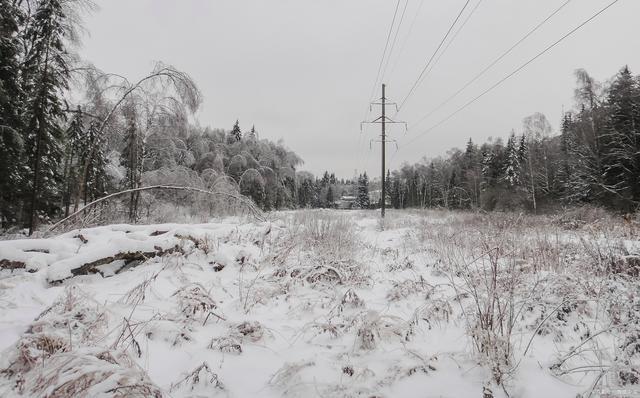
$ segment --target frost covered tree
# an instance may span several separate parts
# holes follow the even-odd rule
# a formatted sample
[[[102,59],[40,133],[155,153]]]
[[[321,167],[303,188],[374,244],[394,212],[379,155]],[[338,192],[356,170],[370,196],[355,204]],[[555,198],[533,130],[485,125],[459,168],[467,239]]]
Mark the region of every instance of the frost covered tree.
[[[69,55],[66,48],[66,42],[75,38],[74,23],[71,10],[72,2],[57,0],[42,0],[37,3],[32,19],[26,26],[25,38],[28,48],[25,55],[22,73],[22,80],[25,97],[24,109],[26,152],[28,160],[28,173],[30,177],[30,200],[27,223],[31,234],[35,228],[39,216],[50,216],[54,214],[57,200],[60,194],[61,168],[59,163],[63,153],[64,125],[65,117],[62,94],[67,89],[70,75]]]
[[[333,207],[335,200],[333,187],[331,186],[330,185],[327,189],[326,199],[327,207]]]
[[[506,161],[504,175],[505,173],[505,179],[508,185],[512,187],[520,185],[520,160],[521,156],[519,152],[519,149],[516,145],[516,139],[515,132],[512,132],[507,142],[506,153]]]
[[[144,148],[143,138],[139,130],[136,117],[136,112],[134,104],[130,103],[123,108],[123,114],[126,121],[125,141],[125,145],[121,155],[121,163],[127,172],[123,183],[123,189],[135,189],[141,186],[143,166]],[[134,222],[137,220],[140,195],[139,191],[135,192],[131,192],[129,196],[129,221]]]
[[[604,135],[602,133],[604,173],[604,186],[608,193],[611,201],[626,210],[632,210],[640,204],[640,86],[637,80],[626,66],[617,75],[610,88],[607,101],[608,113]]]
[[[239,119],[238,121],[237,119],[230,133],[230,138],[233,143],[233,141],[237,142],[241,141],[242,137],[242,134],[239,123]]]
[[[358,180],[356,196],[356,203],[357,207],[364,209],[369,208],[370,204],[369,195],[369,180],[365,171],[363,174],[359,175]]]
[[[23,93],[19,81],[20,74],[21,52],[19,36],[19,28],[25,16],[14,0],[0,0],[0,55],[0,221],[3,227],[17,222],[20,216],[19,198],[25,185],[23,170],[24,135],[23,131],[22,106]]]

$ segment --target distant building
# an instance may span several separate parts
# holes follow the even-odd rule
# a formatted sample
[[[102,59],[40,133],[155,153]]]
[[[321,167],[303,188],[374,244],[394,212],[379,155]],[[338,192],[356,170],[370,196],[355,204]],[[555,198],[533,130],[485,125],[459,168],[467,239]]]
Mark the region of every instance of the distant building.
[[[338,201],[336,201],[336,205],[338,209],[351,209],[356,208],[356,197],[354,196],[342,195]]]

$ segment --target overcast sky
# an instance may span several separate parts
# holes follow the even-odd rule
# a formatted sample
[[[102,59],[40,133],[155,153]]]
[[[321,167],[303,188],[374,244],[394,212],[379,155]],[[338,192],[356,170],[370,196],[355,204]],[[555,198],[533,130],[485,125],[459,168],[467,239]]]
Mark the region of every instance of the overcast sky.
[[[254,123],[262,138],[281,139],[305,160],[303,168],[317,174],[328,168],[343,177],[352,177],[356,169],[379,175],[379,143],[369,150],[369,139],[378,139],[379,125],[368,127],[360,135],[360,123],[365,113],[397,0],[96,0],[99,9],[84,21],[89,33],[81,50],[82,56],[104,70],[139,79],[151,70],[155,61],[166,62],[192,75],[203,93],[204,103],[198,117],[201,124],[230,129],[237,118],[245,131]],[[634,73],[640,73],[640,34],[636,19],[640,12],[639,0],[620,0],[616,5],[473,105],[419,139],[420,133],[437,123],[608,4],[612,0],[574,0],[518,48],[453,101],[416,126],[417,122],[567,0],[483,0],[468,22],[421,85],[420,84],[396,117],[409,123],[408,135],[400,126],[389,128],[402,149],[389,145],[388,158],[392,169],[403,163],[444,154],[452,147],[463,147],[469,137],[480,143],[490,136],[507,136],[512,129],[521,130],[521,119],[535,112],[544,112],[556,131],[563,106],[570,109],[575,85],[574,70],[582,67],[599,80],[607,80],[627,63]],[[409,0],[405,17],[384,79],[389,99],[401,102],[466,0]],[[471,0],[462,22],[479,0]],[[406,1],[401,0],[398,19]]]

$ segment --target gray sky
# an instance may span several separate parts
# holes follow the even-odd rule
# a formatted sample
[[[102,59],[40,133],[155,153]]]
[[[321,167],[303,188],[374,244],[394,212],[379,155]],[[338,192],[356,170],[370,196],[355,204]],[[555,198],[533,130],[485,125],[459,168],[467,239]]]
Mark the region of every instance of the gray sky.
[[[328,168],[343,177],[351,177],[356,169],[379,175],[379,143],[369,150],[369,140],[378,138],[379,125],[367,127],[361,136],[359,124],[365,112],[397,1],[386,0],[97,0],[100,9],[84,20],[89,33],[81,50],[82,56],[103,70],[138,79],[150,71],[155,60],[168,63],[192,75],[204,94],[204,103],[199,115],[200,124],[230,129],[237,118],[245,131],[254,123],[262,138],[281,139],[306,161],[303,168],[317,174]],[[639,0],[620,0],[616,5],[492,92],[444,124],[406,146],[408,142],[483,91],[606,5],[612,0],[574,0],[517,49],[454,100],[420,124],[415,123],[453,93],[566,0],[561,0],[484,0],[430,74],[407,101],[397,118],[409,123],[408,135],[399,127],[391,129],[391,136],[398,140],[401,150],[388,146],[389,167],[396,168],[404,161],[415,162],[423,156],[440,156],[452,147],[463,147],[469,137],[480,143],[490,136],[507,136],[511,129],[520,130],[522,117],[542,111],[556,130],[563,106],[570,108],[575,85],[574,70],[583,67],[598,80],[608,79],[627,63],[634,73],[640,73],[640,36],[637,23],[640,7]],[[424,0],[419,13],[420,0],[410,0],[385,77],[388,98],[401,102],[466,0]],[[478,1],[471,0],[461,22]],[[406,0],[402,0],[398,17]],[[381,94],[376,86],[376,99]]]

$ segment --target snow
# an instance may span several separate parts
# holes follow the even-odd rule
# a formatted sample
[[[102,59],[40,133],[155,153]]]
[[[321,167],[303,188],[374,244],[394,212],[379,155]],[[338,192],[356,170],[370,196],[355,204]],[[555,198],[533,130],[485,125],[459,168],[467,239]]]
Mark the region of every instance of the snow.
[[[49,239],[0,241],[0,258],[26,262],[26,270],[0,271],[0,368],[11,368],[27,343],[43,336],[58,336],[67,348],[51,353],[31,349],[32,355],[41,355],[39,367],[19,369],[27,381],[21,390],[15,388],[17,375],[0,375],[0,396],[43,396],[96,370],[111,375],[92,384],[86,396],[105,395],[127,383],[140,383],[171,397],[203,396],[266,397],[293,396],[479,397],[486,388],[496,397],[507,396],[493,378],[492,369],[474,347],[467,310],[473,307],[471,297],[463,291],[463,277],[450,271],[445,264],[456,259],[454,250],[464,245],[465,234],[459,231],[473,216],[442,212],[391,212],[383,225],[371,211],[291,211],[272,214],[270,221],[250,223],[234,217],[206,224],[113,225],[72,231]],[[574,294],[572,282],[580,274],[548,268],[518,277],[519,288],[535,286],[525,292],[538,296],[522,311],[512,337],[515,368],[504,384],[511,397],[563,397],[588,392],[596,374],[558,376],[549,368],[560,357],[581,342],[581,334],[607,323],[600,307],[586,299],[557,318],[553,312],[547,327],[535,333],[541,317],[566,299],[562,289]],[[98,266],[97,274],[72,276],[85,264],[124,252],[162,253],[141,263],[118,260]],[[545,226],[561,245],[581,244],[579,232],[554,231]],[[631,301],[639,299],[638,288],[616,279],[616,289]],[[600,343],[615,348],[623,332],[603,333]],[[532,230],[530,235],[516,237],[530,247],[540,242],[540,230]],[[50,376],[46,389],[39,389],[37,381],[44,373]],[[624,238],[624,247],[638,248],[636,239]],[[516,263],[525,270],[534,259]],[[615,283],[591,278],[587,283]],[[624,388],[637,394],[633,385]],[[531,339],[531,348],[523,355]]]

